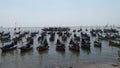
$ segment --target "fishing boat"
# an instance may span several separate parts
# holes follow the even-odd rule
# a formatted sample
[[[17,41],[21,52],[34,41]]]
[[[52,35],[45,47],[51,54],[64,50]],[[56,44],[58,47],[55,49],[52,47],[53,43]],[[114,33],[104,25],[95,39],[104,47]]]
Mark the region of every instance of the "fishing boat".
[[[49,39],[52,43],[55,39],[55,33],[51,33],[51,35]]]
[[[37,48],[37,50],[41,52],[42,51],[48,50],[49,48],[48,44],[47,39],[44,38],[42,41],[42,42]]]
[[[3,47],[1,48],[2,52],[6,52],[11,51],[17,49],[17,46],[12,46],[14,47],[6,48]]]
[[[2,52],[12,51],[13,50],[17,49],[17,45],[16,47],[17,43],[18,42],[10,42],[10,43],[2,47],[1,48]]]
[[[97,47],[101,47],[101,42],[97,41],[94,41],[94,46]]]
[[[109,43],[110,46],[113,46],[120,47],[120,41],[110,40]]]
[[[65,51],[65,44],[62,44],[59,39],[57,39],[56,48],[56,50],[61,51]]]
[[[26,45],[19,48],[21,51],[22,52],[24,52],[29,51],[33,49],[33,47],[31,43],[30,44],[28,41]]]
[[[32,46],[28,47],[27,46],[23,46],[21,47],[20,48],[21,52],[24,52],[32,50],[34,48]]]
[[[90,44],[83,44],[82,43],[81,48],[86,49],[88,49],[89,51],[90,47]]]
[[[43,46],[41,45],[37,47],[37,50],[40,51],[44,51],[49,49],[49,46]]]
[[[67,36],[63,35],[65,36],[62,36],[62,41],[67,41]]]
[[[81,47],[81,48],[86,49],[90,49],[90,38],[89,40],[84,38],[82,38]]]
[[[65,44],[59,44],[61,45],[56,45],[56,50],[61,51],[65,51]]]
[[[80,47],[76,45],[72,45],[72,47],[70,44],[69,49],[69,50],[78,51],[80,51]]]
[[[80,47],[78,42],[74,42],[71,38],[69,45],[70,43],[69,48],[69,50],[78,51],[80,51]]]

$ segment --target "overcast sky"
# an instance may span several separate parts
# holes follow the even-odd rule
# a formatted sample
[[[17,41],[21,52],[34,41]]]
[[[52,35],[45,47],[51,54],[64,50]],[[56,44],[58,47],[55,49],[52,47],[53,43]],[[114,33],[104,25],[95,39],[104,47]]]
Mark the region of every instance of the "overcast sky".
[[[104,25],[108,24],[115,25],[120,25],[120,0],[0,0],[0,26],[10,27],[14,27],[16,21],[16,26],[29,27],[33,26],[37,27],[50,26],[73,26],[96,25]]]

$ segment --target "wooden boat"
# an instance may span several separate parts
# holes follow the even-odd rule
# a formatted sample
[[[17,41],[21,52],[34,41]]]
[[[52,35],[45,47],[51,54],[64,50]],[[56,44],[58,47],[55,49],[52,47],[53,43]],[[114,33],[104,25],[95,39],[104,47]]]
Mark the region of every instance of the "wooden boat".
[[[38,38],[38,42],[41,43],[42,43],[43,38],[40,36]]]
[[[17,49],[17,46],[12,46],[14,47],[6,48],[3,47],[1,48],[2,52],[6,52],[11,51]]]
[[[88,29],[85,30],[88,31]]]
[[[56,50],[61,51],[65,51],[65,44],[59,44],[61,45],[56,45]]]
[[[39,51],[44,51],[49,49],[49,46],[38,46],[37,49]]]
[[[61,43],[59,39],[57,39],[56,45],[60,45]]]
[[[18,48],[22,51],[20,52],[24,52],[29,51],[33,49],[33,47],[31,46],[29,47],[23,46],[20,48]]]
[[[50,39],[49,39],[51,42],[54,41],[54,37],[50,37]]]
[[[3,35],[4,31],[2,31],[1,30],[0,35]]]
[[[73,32],[76,32],[76,30],[73,30]]]
[[[96,32],[92,31],[90,32],[92,36],[96,36]]]
[[[16,34],[20,34],[20,30],[19,32],[16,32]]]
[[[81,48],[86,49],[90,49],[90,44],[83,44],[82,43]]]
[[[44,28],[41,30],[46,31],[69,31],[71,29],[67,27],[62,28],[64,27],[50,27],[48,28]]]
[[[120,42],[118,41],[114,41],[110,40],[109,43],[110,46],[113,46],[120,47]]]
[[[40,51],[44,51],[49,49],[48,43],[46,38],[44,38],[41,43],[41,45],[37,47],[37,50]]]
[[[14,45],[17,45],[17,42],[15,41],[12,42],[9,42],[11,43],[6,45],[2,47],[1,48],[2,52],[6,52],[9,51],[14,50],[18,47]]]
[[[62,36],[63,34],[60,30],[58,33],[57,31],[58,36]]]
[[[39,35],[39,30],[38,32],[31,32],[31,37],[35,37],[38,33]]]
[[[32,37],[27,37],[27,40],[28,44],[33,45],[33,41],[34,42]]]
[[[80,36],[79,38],[78,36],[74,38],[75,39],[73,40],[80,41]]]
[[[78,42],[75,43],[71,38],[69,45],[70,43],[69,48],[69,50],[78,51],[80,51],[80,47]]]
[[[82,39],[81,42],[81,44],[87,44],[88,45],[89,44],[90,46],[90,40]]]
[[[10,34],[10,32],[6,32],[8,33],[3,33],[2,36],[9,36]]]
[[[62,41],[67,41],[67,37],[66,36],[62,36]]]
[[[29,51],[33,49],[32,45],[29,41],[26,45],[19,48],[21,51],[22,52],[24,52]]]
[[[80,30],[77,30],[77,32],[80,32]]]
[[[77,45],[71,45],[73,46],[69,45],[69,50],[78,51],[80,51],[80,47]]]
[[[56,50],[61,51],[65,51],[65,44],[62,44],[59,39],[57,39],[56,48]]]
[[[10,41],[10,35],[6,35],[8,36],[1,36],[0,40],[3,42]]]
[[[21,41],[24,36],[23,34],[19,34],[15,36],[16,37],[12,39],[14,40]]]
[[[99,47],[101,47],[101,42],[97,41],[94,41],[94,46]]]

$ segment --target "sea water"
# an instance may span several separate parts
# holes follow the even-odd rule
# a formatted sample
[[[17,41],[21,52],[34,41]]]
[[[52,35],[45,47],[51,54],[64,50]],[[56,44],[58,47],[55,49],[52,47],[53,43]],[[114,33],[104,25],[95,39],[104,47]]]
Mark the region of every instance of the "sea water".
[[[68,47],[69,45],[70,38],[67,39],[67,42],[64,42],[66,47],[65,50],[65,52],[60,52],[56,51],[56,45],[55,45],[57,38],[61,38],[56,35],[55,37],[55,41],[53,42],[49,42],[49,37],[50,37],[48,34],[47,39],[50,47],[49,50],[42,53],[39,53],[36,48],[38,45],[39,47],[39,43],[37,42],[37,38],[38,38],[42,30],[41,29],[43,28],[39,27],[22,27],[21,26],[20,31],[31,31],[29,32],[39,31],[40,33],[36,36],[34,38],[33,50],[32,50],[28,52],[22,53],[21,54],[20,49],[19,49],[5,53],[2,53],[0,49],[0,68],[56,68],[58,66],[62,68],[69,68],[67,67],[78,65],[79,67],[79,63],[101,63],[110,62],[114,62],[118,61],[118,55],[117,53],[119,49],[120,48],[114,47],[109,46],[109,45],[108,41],[101,41],[102,43],[102,48],[95,48],[93,44],[93,42],[95,39],[93,36],[91,39],[91,48],[90,52],[89,50],[84,50],[80,49],[80,52],[75,52],[69,51]],[[0,31],[5,31],[7,32],[8,30],[11,34],[11,36],[15,35],[13,34],[14,32],[14,28],[1,28]],[[83,28],[83,30],[88,29],[92,29],[93,27],[71,27],[71,33],[72,31],[72,30],[77,29],[77,30],[81,28]],[[19,42],[17,46],[18,46],[18,48],[23,45],[22,42],[25,42],[23,41],[21,42]],[[2,43],[0,43],[0,46],[2,46]],[[18,31],[19,31],[19,29],[15,30]],[[97,28],[99,27],[95,27],[93,28]],[[102,29],[104,28],[102,27],[101,27]],[[22,39],[25,40],[25,38]]]

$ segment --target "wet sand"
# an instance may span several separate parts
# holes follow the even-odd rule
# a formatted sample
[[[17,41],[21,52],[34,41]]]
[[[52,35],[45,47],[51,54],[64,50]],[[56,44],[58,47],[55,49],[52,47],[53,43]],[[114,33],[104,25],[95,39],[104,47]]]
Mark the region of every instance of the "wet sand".
[[[95,63],[91,63],[87,65],[86,63],[86,65],[82,64],[80,64],[84,66],[80,67],[79,66],[77,67],[72,67],[75,68],[120,68],[120,63],[118,62],[119,63],[108,62],[110,63],[107,63],[103,64],[105,63],[101,64]]]
[[[79,62],[81,63],[75,63],[74,65],[68,66],[64,66],[56,65],[55,68],[120,68],[120,62],[116,62],[112,63],[114,62],[102,63],[93,63],[95,62],[89,63],[85,63]]]

